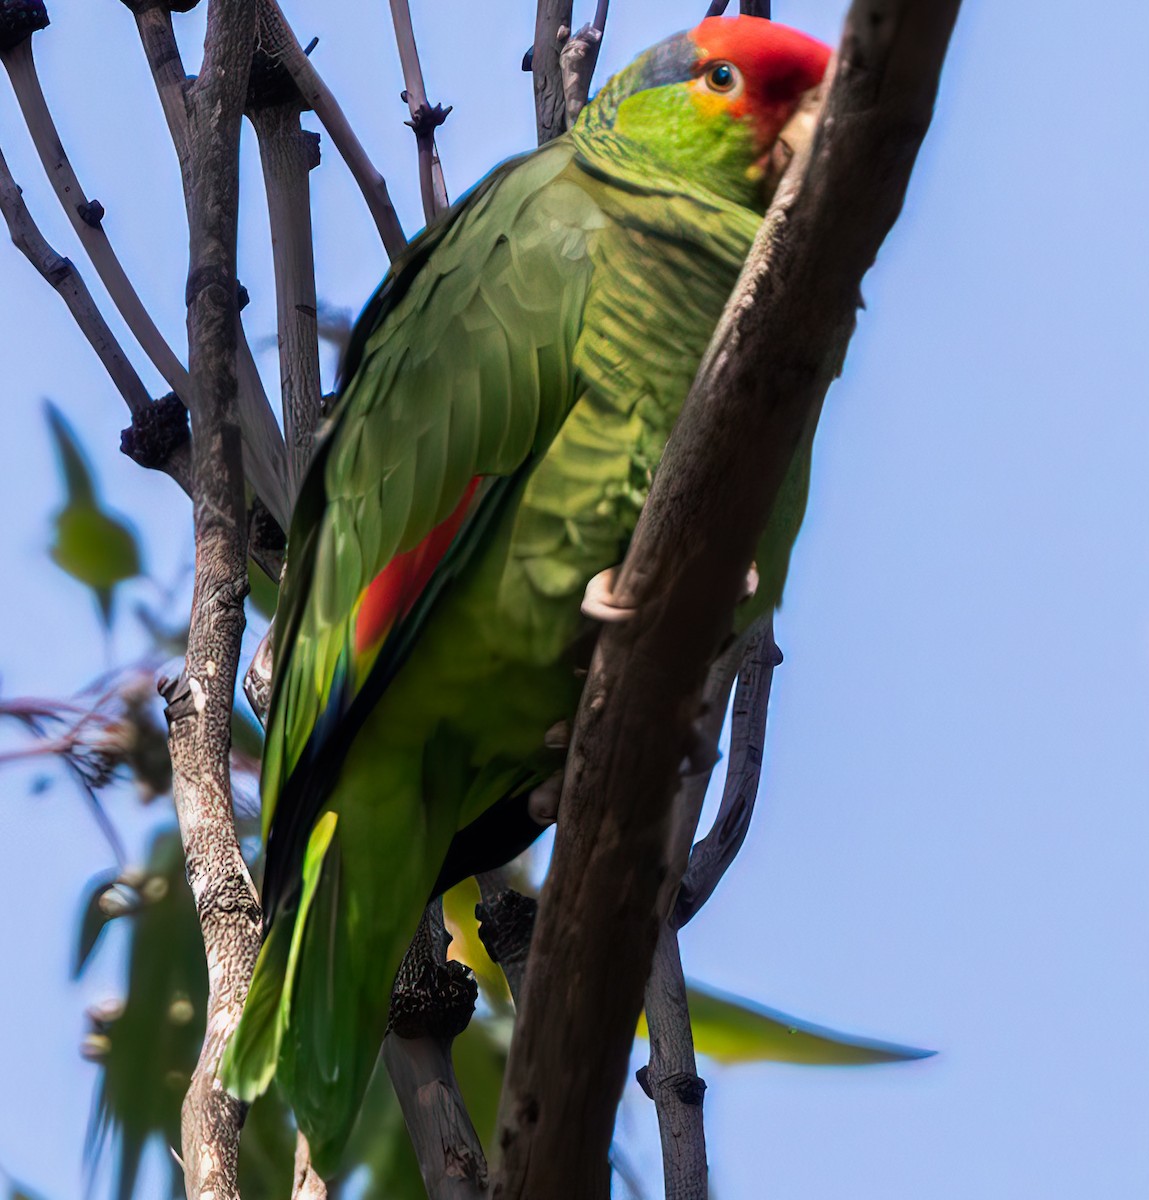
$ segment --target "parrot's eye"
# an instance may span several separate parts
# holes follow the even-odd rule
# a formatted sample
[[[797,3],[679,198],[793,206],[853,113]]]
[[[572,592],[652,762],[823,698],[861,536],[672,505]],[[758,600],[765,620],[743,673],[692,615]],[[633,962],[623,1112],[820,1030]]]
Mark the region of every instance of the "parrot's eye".
[[[710,67],[705,76],[705,83],[709,90],[721,94],[729,94],[737,88],[741,81],[740,73],[734,65],[727,62],[720,62]]]

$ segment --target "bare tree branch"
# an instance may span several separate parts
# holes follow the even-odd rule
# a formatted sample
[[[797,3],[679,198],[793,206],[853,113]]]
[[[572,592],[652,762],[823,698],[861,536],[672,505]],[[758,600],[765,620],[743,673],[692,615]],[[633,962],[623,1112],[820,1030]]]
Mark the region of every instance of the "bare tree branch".
[[[425,218],[428,224],[449,206],[447,191],[433,131],[444,122],[453,107],[436,104],[433,108],[428,101],[407,0],[390,0],[394,28],[404,77],[405,89],[403,96],[409,107],[411,119],[408,123],[416,135],[421,194]]]
[[[660,925],[650,978],[645,989],[645,1007],[650,1043],[650,1065],[638,1073],[641,1084],[654,1101],[658,1117],[664,1166],[665,1200],[708,1200],[708,1174],[703,1116],[703,1102],[706,1084],[698,1075],[686,992],[676,931],[665,922]]]
[[[451,940],[444,923],[441,899],[427,906],[416,935],[397,974],[391,1005],[391,1026],[381,1051],[412,1141],[429,1200],[477,1200],[487,1190],[487,1163],[454,1076],[451,1054],[451,1042],[470,1022],[478,990],[470,971],[460,963],[447,960],[446,952]]]
[[[14,244],[64,301],[80,329],[89,342],[134,417],[146,417],[152,407],[152,401],[144,385],[104,319],[78,271],[70,260],[58,254],[44,238],[26,205],[0,150],[0,209]],[[190,455],[186,441],[169,452],[161,467],[190,495]]]
[[[9,75],[24,118],[52,187],[114,304],[144,351],[184,405],[190,405],[191,380],[187,371],[158,329],[127,276],[102,226],[104,210],[100,202],[88,200],[62,145],[38,79],[30,37],[0,54]],[[282,439],[256,372],[245,374],[247,396],[243,411],[248,470],[254,487],[280,522],[286,522],[289,508],[285,484]]]
[[[740,15],[770,19],[771,15],[771,5],[770,0],[740,0]]]
[[[388,255],[393,260],[405,247],[406,239],[390,198],[385,178],[374,166],[335,98],[304,52],[275,0],[258,0],[260,15],[268,31],[267,40],[293,78],[307,106],[313,110],[350,170],[363,195]]]
[[[960,0],[855,0],[849,13],[837,69],[810,154],[796,158],[773,203],[670,439],[615,589],[618,603],[638,610],[634,620],[605,626],[599,637],[570,750],[555,852],[543,892],[502,1099],[498,1140],[505,1156],[495,1194],[506,1200],[542,1196],[599,1200],[609,1193],[607,1150],[659,926],[656,906],[666,869],[667,835],[677,767],[692,742],[691,728],[708,663],[726,630],[754,546],[792,459],[841,365],[854,323],[860,283],[901,206],[916,153],[929,123],[942,63]]]
[[[322,396],[320,379],[316,292],[309,181],[309,171],[319,163],[318,135],[304,132],[300,127],[301,99],[248,107],[259,144],[268,204],[276,291],[281,397],[285,437],[288,449],[288,491],[293,499],[310,460],[313,434],[320,419]]]
[[[236,422],[238,305],[236,275],[239,135],[255,30],[254,0],[210,0],[203,70],[187,93],[190,257],[187,292],[189,352],[194,398],[192,412],[196,568],[187,656],[181,677],[161,685],[167,705],[173,788],[190,883],[199,916],[208,964],[209,992],[205,1038],[183,1107],[182,1149],[188,1200],[238,1200],[236,1173],[244,1106],[224,1090],[216,1074],[225,1044],[238,1024],[261,939],[261,914],[257,895],[241,854],[234,822],[228,758],[232,704],[244,618],[242,601],[246,593],[246,522],[239,432]]]
[[[561,42],[560,29],[570,30],[572,23],[573,0],[538,0],[531,66],[533,76],[538,144],[542,145],[560,135],[566,127],[566,107],[560,58]]]

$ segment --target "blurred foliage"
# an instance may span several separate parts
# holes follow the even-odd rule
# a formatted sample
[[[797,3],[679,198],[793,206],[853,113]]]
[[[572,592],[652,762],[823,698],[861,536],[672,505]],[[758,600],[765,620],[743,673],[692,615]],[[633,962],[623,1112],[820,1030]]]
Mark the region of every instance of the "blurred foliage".
[[[58,409],[47,401],[45,411],[65,489],[65,503],[55,516],[55,540],[50,549],[51,558],[67,573],[92,590],[105,625],[110,626],[115,585],[140,573],[140,553],[135,535],[129,526],[101,506],[90,467],[73,429]]]

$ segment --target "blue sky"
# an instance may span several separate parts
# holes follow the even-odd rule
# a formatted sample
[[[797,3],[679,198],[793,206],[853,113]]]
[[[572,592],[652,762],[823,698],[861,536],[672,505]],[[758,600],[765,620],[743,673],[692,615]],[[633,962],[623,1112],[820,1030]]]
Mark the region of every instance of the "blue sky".
[[[959,21],[938,107],[902,217],[864,286],[867,301],[843,376],[831,391],[819,431],[812,501],[777,631],[787,659],[776,677],[763,796],[746,849],[717,896],[682,939],[688,974],[821,1023],[939,1049],[936,1059],[877,1070],[705,1067],[714,1193],[723,1200],[1118,1198],[1149,1195],[1149,472],[1149,339],[1145,335],[1149,186],[1142,150],[1149,97],[1142,61],[1149,9],[1121,0],[1094,14],[1062,0],[995,5],[969,0]],[[54,397],[98,452],[106,499],[140,524],[157,578],[171,580],[191,550],[189,511],[175,488],[114,453],[125,410],[56,298],[12,249],[0,246],[0,345],[7,427],[0,449],[0,670],[3,693],[65,694],[104,667],[106,650],[85,596],[43,554],[57,486],[39,398]],[[0,1100],[0,1165],[54,1197],[80,1196],[79,1148],[95,1072],[76,1057],[84,1004],[119,987],[114,953],[80,986],[66,983],[80,885],[108,862],[104,845],[65,786],[29,800],[22,773],[7,772],[1,809],[0,1046],[8,1083]],[[152,311],[174,342],[183,343],[184,229],[176,169],[126,8],[110,3],[54,6],[56,24],[35,43],[50,101],[81,178],[109,211],[105,225]],[[457,106],[439,140],[452,195],[534,138],[529,84],[517,64],[531,36],[531,5],[489,2],[460,23],[457,4],[413,3],[430,96]],[[316,59],[385,172],[409,231],[422,223],[398,66],[381,0],[322,6],[284,4],[302,36],[322,35]],[[386,266],[372,228],[342,166],[329,146],[314,182],[320,296],[357,310]],[[252,340],[271,334],[275,317],[257,160],[248,145],[241,254]],[[694,23],[704,4],[616,2],[602,57],[607,72],[665,34]],[[51,240],[86,265],[30,151],[6,84],[0,85],[0,142]],[[776,17],[834,40],[846,4],[829,0],[777,0]],[[645,1171],[658,1170],[652,1111],[632,1087],[620,1131]],[[126,800],[116,813],[138,845],[143,827]],[[193,62],[199,21],[180,19]],[[274,383],[274,354],[260,360]]]

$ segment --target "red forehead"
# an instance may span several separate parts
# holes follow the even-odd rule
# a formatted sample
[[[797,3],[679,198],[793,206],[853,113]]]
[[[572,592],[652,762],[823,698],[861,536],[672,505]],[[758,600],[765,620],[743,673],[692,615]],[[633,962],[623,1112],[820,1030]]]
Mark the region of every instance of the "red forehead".
[[[792,101],[821,81],[831,55],[831,49],[823,43],[789,27],[765,19],[749,17],[723,18],[705,18],[689,35],[699,48],[701,62],[720,58],[734,63],[743,73],[752,102],[771,105]]]

